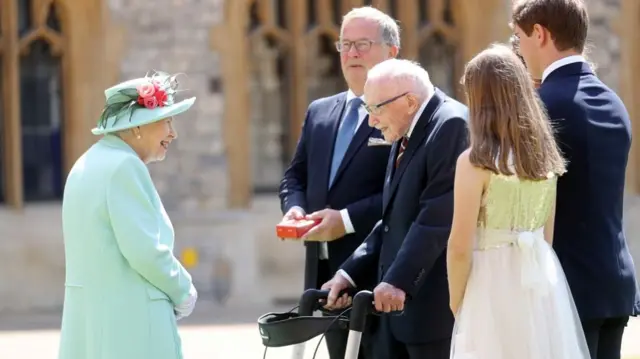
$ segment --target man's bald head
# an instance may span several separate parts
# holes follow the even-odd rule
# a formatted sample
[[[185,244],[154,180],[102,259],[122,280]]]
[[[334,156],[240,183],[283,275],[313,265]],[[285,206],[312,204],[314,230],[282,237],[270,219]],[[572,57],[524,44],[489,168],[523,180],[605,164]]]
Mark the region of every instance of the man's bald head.
[[[370,114],[369,125],[378,128],[382,133],[387,141],[394,141],[406,135],[413,119],[420,107],[434,92],[434,87],[431,82],[427,71],[418,64],[409,60],[399,59],[390,59],[377,64],[368,72],[364,90],[366,106]]]
[[[394,90],[402,92],[410,92],[421,102],[430,97],[434,90],[428,72],[416,62],[404,59],[388,59],[373,67],[368,73],[365,88],[368,86],[380,87],[390,91]]]

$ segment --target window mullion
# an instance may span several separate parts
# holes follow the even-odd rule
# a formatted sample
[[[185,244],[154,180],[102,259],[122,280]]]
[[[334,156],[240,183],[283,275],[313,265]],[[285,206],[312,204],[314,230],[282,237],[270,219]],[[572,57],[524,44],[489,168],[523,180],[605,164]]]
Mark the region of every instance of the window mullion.
[[[5,159],[3,161],[5,181],[5,198],[8,205],[19,210],[23,206],[22,155],[22,141],[20,121],[19,55],[18,14],[15,0],[0,0],[2,8],[0,23],[2,27],[3,41],[2,67],[3,77],[2,86],[4,131],[5,137],[3,141]]]

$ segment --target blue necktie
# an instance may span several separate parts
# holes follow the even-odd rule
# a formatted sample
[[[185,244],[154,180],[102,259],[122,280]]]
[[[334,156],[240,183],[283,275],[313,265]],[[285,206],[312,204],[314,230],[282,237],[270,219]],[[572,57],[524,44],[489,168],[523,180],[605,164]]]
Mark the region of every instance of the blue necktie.
[[[360,98],[356,97],[350,101],[348,113],[340,125],[335,143],[330,173],[329,186],[331,186],[345,154],[354,135],[356,127],[358,123],[358,117],[359,119],[358,111],[363,102]]]

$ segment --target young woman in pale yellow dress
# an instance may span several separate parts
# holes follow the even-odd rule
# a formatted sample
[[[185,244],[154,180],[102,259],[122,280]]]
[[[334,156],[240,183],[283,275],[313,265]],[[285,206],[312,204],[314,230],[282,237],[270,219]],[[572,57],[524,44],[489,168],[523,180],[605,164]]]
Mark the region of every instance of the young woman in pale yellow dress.
[[[557,177],[565,172],[565,165],[554,139],[551,125],[536,94],[531,80],[523,64],[509,47],[494,45],[475,57],[466,67],[463,82],[470,110],[471,148],[461,155],[457,165],[454,194],[454,215],[447,256],[451,309],[456,316],[451,352],[451,359],[581,359],[589,357],[584,335],[564,273],[551,246],[552,242]]]

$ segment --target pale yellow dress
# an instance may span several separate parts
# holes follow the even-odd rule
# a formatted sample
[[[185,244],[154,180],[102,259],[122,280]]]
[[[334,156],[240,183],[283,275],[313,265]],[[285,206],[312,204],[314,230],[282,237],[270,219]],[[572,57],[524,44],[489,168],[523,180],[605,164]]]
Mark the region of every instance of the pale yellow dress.
[[[552,176],[542,181],[521,180],[517,177],[491,174],[489,185],[483,197],[479,218],[471,273],[454,329],[451,353],[452,359],[575,359],[590,358],[579,318],[564,273],[552,248],[544,239],[544,226],[551,212],[556,192],[556,177]]]

